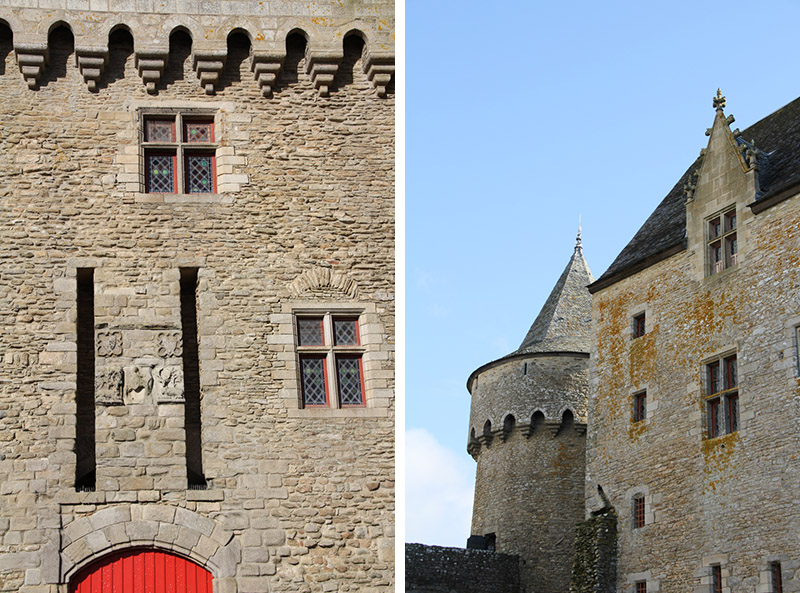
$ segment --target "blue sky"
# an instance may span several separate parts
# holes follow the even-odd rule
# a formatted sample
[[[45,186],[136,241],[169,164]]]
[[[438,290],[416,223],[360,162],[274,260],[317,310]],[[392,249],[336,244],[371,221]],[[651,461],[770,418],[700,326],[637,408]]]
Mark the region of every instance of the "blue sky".
[[[596,278],[604,271],[707,143],[704,132],[713,122],[712,98],[719,86],[727,99],[726,113],[737,117],[733,127],[746,128],[800,95],[800,48],[795,41],[800,15],[800,2],[776,1],[761,5],[751,2],[499,2],[407,0],[405,7],[405,285],[406,541],[464,547],[468,535],[475,464],[466,452],[470,398],[464,383],[472,370],[517,348],[571,256],[580,213],[582,217],[584,254]]]

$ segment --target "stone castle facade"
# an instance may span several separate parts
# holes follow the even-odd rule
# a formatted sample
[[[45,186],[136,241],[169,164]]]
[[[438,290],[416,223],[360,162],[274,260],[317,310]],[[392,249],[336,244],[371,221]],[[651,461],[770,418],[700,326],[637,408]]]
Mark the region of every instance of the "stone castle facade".
[[[546,593],[637,593],[720,592],[779,593],[800,590],[800,518],[796,493],[800,487],[799,438],[794,429],[800,418],[800,104],[800,98],[742,132],[731,127],[735,118],[724,113],[725,98],[718,92],[707,146],[604,274],[593,281],[579,247],[518,351],[475,370],[467,383],[472,397],[468,451],[478,460],[472,530],[467,550],[407,548],[407,589],[418,592],[479,591]],[[459,569],[485,565],[492,581],[483,583],[477,570],[469,586],[454,587]],[[519,558],[516,570],[506,555]],[[497,567],[489,558],[498,552]]]
[[[33,0],[11,0],[0,7],[0,305],[3,321],[0,346],[0,592],[79,593],[112,583],[114,592],[138,593],[143,584],[126,571],[141,568],[144,579],[165,578],[164,590],[189,591],[188,574],[220,593],[359,591],[394,590],[394,7],[390,1],[324,2]]]

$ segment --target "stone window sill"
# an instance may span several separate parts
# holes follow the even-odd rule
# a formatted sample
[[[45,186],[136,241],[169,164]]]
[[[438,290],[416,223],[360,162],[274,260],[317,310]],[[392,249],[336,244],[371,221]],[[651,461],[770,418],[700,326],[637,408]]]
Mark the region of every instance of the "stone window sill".
[[[194,193],[188,194],[184,193],[176,194],[146,193],[135,193],[135,203],[150,203],[183,204],[232,204],[234,200],[233,196],[225,194],[206,194]]]
[[[320,408],[288,409],[288,417],[293,418],[303,418],[307,419],[312,418],[384,418],[389,417],[389,408],[374,408],[355,407],[351,408]]]

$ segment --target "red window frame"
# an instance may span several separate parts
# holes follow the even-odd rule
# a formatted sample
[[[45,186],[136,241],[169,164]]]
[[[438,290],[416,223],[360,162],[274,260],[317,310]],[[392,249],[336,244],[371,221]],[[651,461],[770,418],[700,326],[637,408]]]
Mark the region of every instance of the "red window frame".
[[[720,436],[721,432],[718,420],[721,402],[719,398],[716,398],[708,402],[709,418],[709,438],[714,438]]]
[[[643,336],[646,332],[646,326],[645,319],[646,321],[645,313],[641,313],[641,314],[634,316],[634,333],[633,331],[634,338],[638,338]]]
[[[634,422],[638,422],[646,420],[646,390],[645,392],[641,392],[634,395]]]
[[[645,499],[643,495],[638,495],[633,498],[634,508],[634,528],[641,528],[645,526]]]
[[[772,593],[783,593],[782,584],[782,579],[781,562],[772,562],[770,565],[771,569],[772,583],[771,582],[772,588],[771,587]]]
[[[216,140],[215,125],[213,115],[198,114],[179,112],[170,113],[147,113],[143,114],[141,137],[143,153],[145,157],[145,192],[164,194],[168,193],[181,194],[213,194],[217,192]],[[173,182],[174,188],[172,192],[155,192],[151,190],[146,160],[149,155],[160,156],[173,156]],[[212,184],[211,191],[195,192],[189,192],[189,157],[206,156],[211,159]],[[169,122],[172,127],[172,141],[148,139],[147,124],[152,121]],[[193,142],[188,139],[187,127],[193,124],[208,124],[210,128],[210,140],[201,142]]]
[[[647,593],[647,590],[646,581],[638,581],[640,582],[636,582],[636,589],[635,593]]]
[[[183,154],[183,180],[184,184],[183,193],[190,194],[196,194],[217,193],[217,176],[216,159],[215,155],[209,151],[189,149],[185,148]],[[188,169],[190,156],[200,156],[199,155],[208,156],[211,158],[212,178],[212,192],[189,192],[189,173]]]
[[[736,355],[731,355],[707,364],[707,392],[710,397],[707,399],[708,429],[708,439],[739,431],[738,369]]]
[[[738,263],[736,238],[737,222],[737,213],[735,207],[708,220],[708,230],[707,242],[708,250],[708,262],[709,266],[708,275],[713,275],[721,272],[726,269],[734,266]]]
[[[299,358],[300,363],[301,387],[301,396],[303,408],[325,408],[330,407],[330,395],[327,364],[327,357],[323,354],[301,354]],[[302,371],[303,360],[310,360],[313,359],[317,359],[322,360],[323,375],[325,400],[325,404],[310,404],[306,402],[306,400],[303,386]]]
[[[213,119],[214,118],[192,117],[182,119],[182,129],[181,136],[183,144],[206,144],[204,143],[193,142],[188,139],[187,127],[192,124],[210,124],[210,135],[211,137],[208,143],[215,143],[215,125]]]
[[[150,143],[167,143],[172,144],[177,143],[177,134],[175,124],[175,116],[147,116],[145,119],[144,141]],[[170,122],[172,129],[172,141],[167,141],[151,140],[147,135],[147,123],[152,121]]]
[[[358,317],[333,315],[332,318],[332,327],[333,333],[332,340],[334,346],[345,347],[361,346],[360,335],[360,325]],[[354,322],[356,343],[354,344],[337,344],[335,338],[335,323],[338,321],[350,321]]]
[[[357,359],[358,363],[361,397],[361,402],[357,404],[344,404],[341,400],[341,393],[338,394],[339,400],[339,406],[342,408],[351,408],[364,407],[366,406],[363,362],[361,354],[338,354],[335,359]],[[337,393],[338,391],[338,365],[335,365],[337,376]]]
[[[725,390],[736,388],[738,385],[738,370],[736,356],[730,356],[724,359],[725,371]]]
[[[169,192],[155,192],[150,190],[149,159],[150,156],[171,156],[173,163],[173,184],[174,192],[170,193],[178,193],[178,166],[177,155],[174,150],[164,149],[147,149],[145,152],[145,177],[146,193],[155,193],[166,194]]]

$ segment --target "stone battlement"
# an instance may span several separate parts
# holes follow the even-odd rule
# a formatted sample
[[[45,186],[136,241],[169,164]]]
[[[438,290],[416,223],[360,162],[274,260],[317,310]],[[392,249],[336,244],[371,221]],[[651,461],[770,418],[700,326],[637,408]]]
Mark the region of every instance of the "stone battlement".
[[[0,8],[0,23],[11,30],[18,65],[29,87],[35,90],[48,62],[50,33],[59,27],[66,27],[74,35],[76,63],[90,91],[94,91],[108,61],[109,35],[123,28],[134,39],[136,67],[149,93],[154,94],[169,57],[171,36],[179,31],[188,35],[192,42],[192,64],[201,85],[207,94],[213,94],[228,54],[228,37],[234,33],[244,34],[250,40],[250,68],[261,87],[263,96],[269,97],[276,77],[286,55],[286,38],[297,33],[306,40],[306,71],[321,96],[326,96],[343,56],[343,42],[346,37],[356,35],[364,41],[362,66],[380,97],[384,97],[394,72],[393,4],[385,2],[371,4],[336,2],[325,3],[212,1],[203,3],[174,1],[157,2],[148,13],[135,11],[134,2],[39,0],[39,8],[28,8],[29,2],[12,1],[9,8]],[[77,3],[88,10],[67,10],[67,4],[73,9]]]

